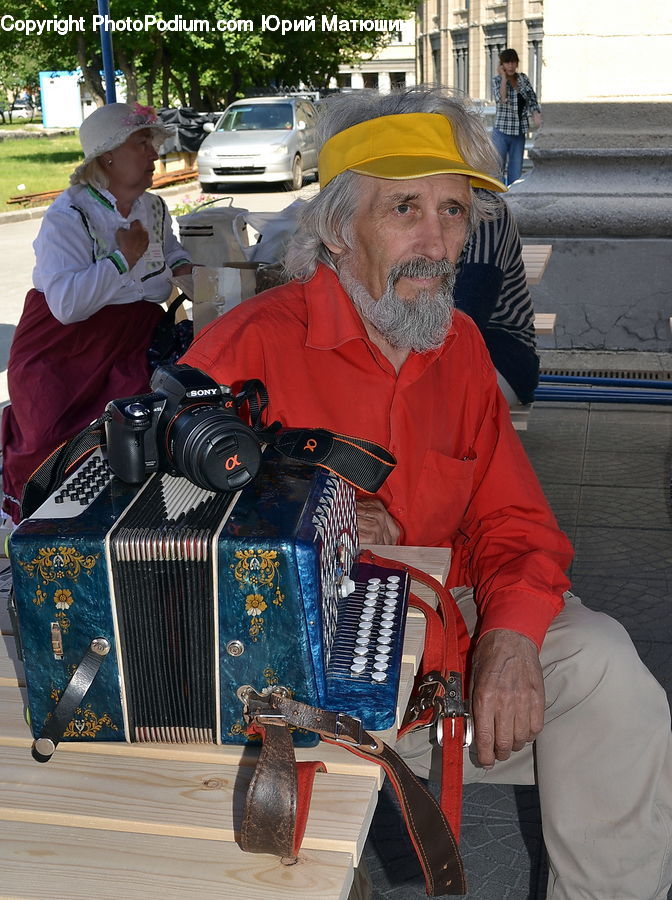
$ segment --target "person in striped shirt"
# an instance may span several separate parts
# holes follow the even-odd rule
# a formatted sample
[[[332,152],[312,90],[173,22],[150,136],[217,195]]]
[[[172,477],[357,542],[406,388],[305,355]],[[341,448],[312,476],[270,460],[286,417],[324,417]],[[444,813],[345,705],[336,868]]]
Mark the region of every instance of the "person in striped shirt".
[[[495,218],[481,221],[469,240],[461,258],[455,286],[456,307],[467,313],[476,323],[481,331],[497,373],[499,386],[510,406],[532,403],[539,376],[539,361],[536,349],[533,306],[527,286],[526,275],[521,252],[521,243],[516,223],[505,202],[499,199],[500,215]]]

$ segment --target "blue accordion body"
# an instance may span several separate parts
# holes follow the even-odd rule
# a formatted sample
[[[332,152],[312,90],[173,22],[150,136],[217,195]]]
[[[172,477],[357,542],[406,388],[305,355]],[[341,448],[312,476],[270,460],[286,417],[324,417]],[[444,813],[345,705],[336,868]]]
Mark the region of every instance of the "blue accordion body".
[[[333,474],[266,456],[258,477],[237,494],[212,493],[167,473],[153,475],[141,486],[128,485],[110,475],[105,459],[96,451],[34,515],[20,524],[11,538],[11,561],[32,725],[37,737],[94,638],[105,637],[112,645],[92,685],[67,728],[63,740],[245,743],[239,687],[249,685],[259,692],[282,684],[297,700],[359,716],[368,730],[384,729],[394,724],[408,586],[405,574],[359,563],[354,489]],[[296,743],[313,743],[313,735],[296,733]]]

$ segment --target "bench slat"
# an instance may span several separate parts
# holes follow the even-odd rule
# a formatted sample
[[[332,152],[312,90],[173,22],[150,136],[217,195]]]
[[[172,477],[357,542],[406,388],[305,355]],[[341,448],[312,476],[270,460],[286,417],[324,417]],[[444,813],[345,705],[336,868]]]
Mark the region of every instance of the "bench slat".
[[[150,835],[135,835],[131,842],[126,835],[113,832],[19,822],[3,829],[3,839],[0,843],[1,900],[44,900],[45,896],[82,900],[95,897],[99,900],[146,900],[151,897],[167,900],[194,900],[205,897],[233,897],[273,900],[277,898],[318,897],[322,900],[346,900],[353,880],[353,862],[350,854],[327,851],[302,850],[297,865],[284,867],[278,859],[268,855],[243,853],[236,844]]]
[[[47,764],[38,764],[23,750],[7,748],[3,752],[3,766],[0,775],[0,818],[9,821],[30,822],[102,830],[230,842],[236,840],[244,798],[252,771],[249,767],[207,765],[179,760],[165,760],[159,768],[153,761],[134,759],[132,767],[122,756],[82,755],[73,767],[71,758],[56,754]],[[377,800],[378,785],[374,779],[359,778],[354,781],[348,776],[317,773],[303,846],[308,850],[333,850],[350,854],[358,861]],[[319,748],[312,758],[320,759]]]

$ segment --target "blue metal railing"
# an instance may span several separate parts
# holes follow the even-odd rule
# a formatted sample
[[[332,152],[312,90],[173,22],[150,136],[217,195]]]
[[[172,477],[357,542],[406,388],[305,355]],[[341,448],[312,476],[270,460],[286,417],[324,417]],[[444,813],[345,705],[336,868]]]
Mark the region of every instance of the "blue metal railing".
[[[535,394],[535,400],[541,401],[615,403],[635,403],[659,405],[672,405],[672,381],[655,381],[644,379],[563,375],[541,375]]]

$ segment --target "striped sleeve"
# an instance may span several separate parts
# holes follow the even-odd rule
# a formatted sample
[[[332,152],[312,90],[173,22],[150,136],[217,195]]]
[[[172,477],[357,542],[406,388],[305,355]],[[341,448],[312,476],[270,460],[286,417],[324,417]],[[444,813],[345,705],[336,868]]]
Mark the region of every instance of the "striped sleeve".
[[[494,263],[503,273],[503,283],[487,327],[498,328],[509,331],[518,339],[532,348],[536,347],[533,307],[527,284],[520,239],[515,220],[503,201],[500,218],[481,222],[465,249],[464,261],[470,263]]]

